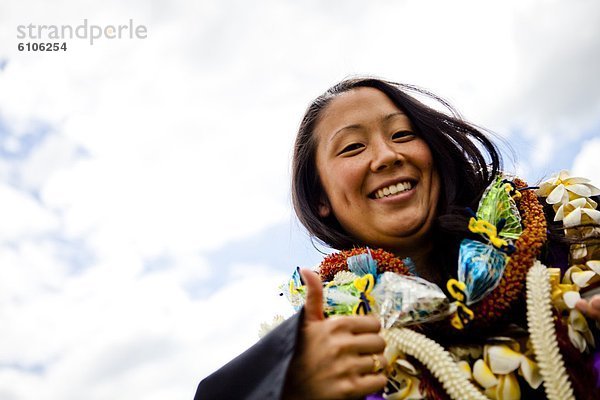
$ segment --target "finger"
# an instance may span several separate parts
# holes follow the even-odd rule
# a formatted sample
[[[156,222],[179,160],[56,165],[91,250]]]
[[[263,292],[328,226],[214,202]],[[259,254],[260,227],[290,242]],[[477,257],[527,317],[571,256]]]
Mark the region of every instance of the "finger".
[[[589,306],[590,304],[593,309],[600,311],[600,295],[594,295],[590,301],[589,302]]]
[[[348,398],[363,396],[378,392],[384,388],[387,382],[387,379],[383,373],[377,374],[368,374],[350,377],[338,383],[337,389],[341,395],[335,397]]]
[[[377,334],[361,334],[355,335],[352,339],[352,348],[353,352],[360,354],[364,354],[383,353],[386,345],[385,341],[382,337]]]
[[[588,303],[588,301],[584,299],[581,299],[576,302],[575,307],[580,311],[585,314],[587,314],[589,306]]]
[[[600,296],[596,295],[588,302],[587,316],[597,321],[600,321]]]
[[[357,372],[361,374],[377,374],[381,373],[386,370],[387,365],[387,361],[384,356],[380,353],[376,354],[371,354],[359,356],[357,363]]]
[[[588,317],[597,321],[600,321],[600,296],[595,296],[590,300],[580,299],[576,304],[576,308]]]
[[[319,276],[313,271],[306,269],[301,269],[300,273],[307,289],[306,301],[305,302],[305,321],[313,321],[324,320],[323,307],[323,293],[322,282]]]
[[[346,325],[347,329],[356,334],[367,333],[376,333],[380,331],[381,327],[381,323],[376,317],[372,316],[354,316],[341,319],[342,323]]]
[[[587,315],[597,321],[600,321],[600,295],[595,295],[588,301],[587,310]]]

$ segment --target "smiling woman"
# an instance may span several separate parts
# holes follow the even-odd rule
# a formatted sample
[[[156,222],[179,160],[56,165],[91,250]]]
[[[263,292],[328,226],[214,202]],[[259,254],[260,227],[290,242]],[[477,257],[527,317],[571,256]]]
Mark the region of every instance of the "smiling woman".
[[[542,185],[536,193],[521,180],[502,174],[499,152],[483,132],[463,120],[439,98],[411,87],[374,78],[344,80],[317,98],[307,109],[297,136],[293,164],[292,196],[297,216],[312,235],[340,252],[325,257],[316,274],[306,270],[295,274],[283,290],[300,312],[280,325],[248,351],[200,383],[196,398],[302,399],[359,398],[382,399],[439,399],[598,398],[593,349],[598,334],[585,316],[600,322],[600,296],[580,301],[581,295],[600,281],[600,213],[594,200],[600,191],[583,178],[570,177],[564,172]],[[449,115],[431,108],[407,94],[416,91],[431,96],[449,108]]]
[[[454,264],[445,267],[448,258],[426,260],[436,255],[428,249],[436,243],[439,248],[455,249],[458,242],[465,234],[466,220],[462,212],[467,207],[476,208],[478,199],[500,169],[501,158],[493,143],[482,132],[452,115],[448,115],[426,106],[407,94],[410,90],[427,95],[446,105],[442,100],[431,94],[407,85],[392,85],[378,79],[357,79],[340,82],[314,101],[308,109],[300,126],[293,163],[293,187],[292,192],[296,214],[309,232],[328,245],[337,249],[347,249],[362,245],[392,249],[398,246],[404,247],[401,253],[419,260],[417,264],[425,276],[440,275],[439,269],[455,270]],[[365,233],[346,231],[341,211],[325,214],[334,199],[326,197],[326,185],[347,185],[351,182],[350,175],[341,180],[341,176],[360,169],[356,157],[371,165],[362,168],[380,169],[374,173],[369,172],[369,190],[358,204],[397,210],[395,220],[387,213],[382,217],[388,225],[401,223],[394,232],[381,238],[385,243],[371,244],[375,237],[365,240]],[[417,183],[417,176],[422,182],[399,198],[377,199],[377,190],[400,183],[403,188]],[[432,270],[423,266],[427,263],[439,263],[439,268]],[[319,168],[324,162],[329,162],[327,173]],[[351,148],[340,148],[337,155],[334,145],[347,145]],[[456,236],[445,234],[456,229],[461,232]],[[332,139],[327,144],[323,137],[328,132]],[[364,141],[369,138],[373,139],[368,149]],[[485,151],[485,157],[475,144],[479,144]],[[345,190],[341,196],[349,196],[351,192]],[[374,155],[383,159],[369,160]],[[394,165],[388,166],[391,158]],[[406,182],[397,181],[406,177]]]
[[[344,230],[359,242],[389,249],[402,249],[411,248],[414,253],[409,255],[415,257],[427,243],[425,236],[430,230],[435,217],[439,195],[439,176],[427,143],[415,133],[407,116],[383,93],[373,88],[360,88],[341,95],[329,105],[326,116],[316,126],[317,145],[316,166],[325,193],[319,208],[319,216],[324,218],[334,215]]]

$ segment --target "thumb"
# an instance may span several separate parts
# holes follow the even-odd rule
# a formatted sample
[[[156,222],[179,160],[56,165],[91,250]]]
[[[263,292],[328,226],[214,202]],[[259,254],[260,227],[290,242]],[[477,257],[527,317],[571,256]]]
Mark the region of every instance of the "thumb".
[[[308,269],[301,269],[300,273],[307,289],[305,305],[305,321],[313,321],[324,320],[323,301],[323,293],[322,282],[318,274]]]

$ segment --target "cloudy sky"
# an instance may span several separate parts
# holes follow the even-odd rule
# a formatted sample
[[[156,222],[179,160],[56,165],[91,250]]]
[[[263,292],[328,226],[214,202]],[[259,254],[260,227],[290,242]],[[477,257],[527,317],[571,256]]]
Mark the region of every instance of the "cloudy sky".
[[[515,151],[506,157],[505,167],[534,183],[563,167],[600,183],[600,3],[592,0],[550,1],[372,1],[342,0],[319,1],[163,0],[145,1],[4,0],[0,7],[0,399],[190,399],[199,380],[256,341],[260,322],[291,311],[276,289],[296,266],[315,266],[321,257],[295,219],[290,208],[289,175],[293,138],[303,112],[310,100],[343,77],[367,73],[424,87],[448,99],[466,118],[499,134]],[[86,18],[88,25],[144,25],[147,38],[96,39],[65,39],[67,50],[55,52],[18,51],[17,44],[40,41],[33,38],[17,39],[18,25],[82,25]]]

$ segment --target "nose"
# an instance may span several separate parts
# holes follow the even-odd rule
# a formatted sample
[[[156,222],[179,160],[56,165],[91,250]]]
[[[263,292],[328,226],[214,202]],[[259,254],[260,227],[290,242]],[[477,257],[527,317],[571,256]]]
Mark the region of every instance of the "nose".
[[[371,144],[372,155],[371,168],[372,172],[378,172],[386,169],[394,165],[401,165],[402,161],[402,157],[400,153],[393,147],[393,143],[383,140],[379,140]]]

